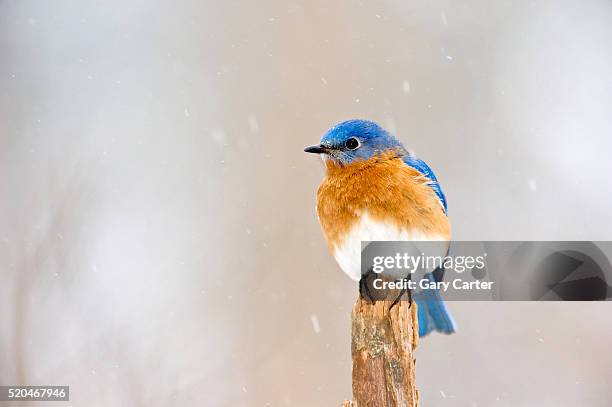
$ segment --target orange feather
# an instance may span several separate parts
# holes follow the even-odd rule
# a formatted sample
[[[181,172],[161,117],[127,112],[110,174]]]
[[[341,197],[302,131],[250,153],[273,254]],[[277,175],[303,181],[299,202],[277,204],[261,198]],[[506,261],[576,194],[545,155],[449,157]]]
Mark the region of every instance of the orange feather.
[[[360,215],[367,211],[368,215],[374,220],[390,223],[402,230],[415,231],[442,236],[449,241],[451,233],[450,223],[434,191],[427,185],[428,179],[416,170],[405,164],[395,151],[373,157],[368,160],[341,166],[330,160],[326,160],[327,173],[317,193],[317,210],[320,222],[328,244],[333,251],[343,243],[343,239],[359,219]]]

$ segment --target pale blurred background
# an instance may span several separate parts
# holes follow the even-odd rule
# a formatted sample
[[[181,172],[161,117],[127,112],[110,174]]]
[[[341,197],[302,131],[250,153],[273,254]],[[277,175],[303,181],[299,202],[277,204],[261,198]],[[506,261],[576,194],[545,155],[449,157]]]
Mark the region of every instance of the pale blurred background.
[[[327,252],[314,211],[315,192],[324,172],[318,159],[301,152],[335,122],[350,118],[372,118],[393,132],[436,170],[447,195],[457,239],[612,240],[612,161],[612,3],[608,1],[308,1],[60,1],[0,0],[0,384],[70,385],[73,406],[336,406],[351,395],[349,313],[358,292]],[[612,402],[612,310],[609,303],[464,303],[449,304],[461,331],[452,337],[432,336],[421,342],[416,358],[422,406],[610,406]]]

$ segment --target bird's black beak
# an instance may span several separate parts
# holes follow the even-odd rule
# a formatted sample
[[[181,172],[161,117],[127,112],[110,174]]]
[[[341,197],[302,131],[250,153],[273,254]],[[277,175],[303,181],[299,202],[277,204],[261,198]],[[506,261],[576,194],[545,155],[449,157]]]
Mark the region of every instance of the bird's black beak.
[[[309,153],[313,153],[318,154],[325,153],[329,150],[327,148],[321,145],[315,145],[313,146],[309,146],[304,149],[305,152]]]

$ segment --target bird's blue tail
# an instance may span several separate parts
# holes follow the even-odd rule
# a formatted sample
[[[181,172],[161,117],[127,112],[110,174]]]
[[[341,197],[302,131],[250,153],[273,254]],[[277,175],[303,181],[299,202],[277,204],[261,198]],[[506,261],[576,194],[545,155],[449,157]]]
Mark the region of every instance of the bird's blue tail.
[[[456,332],[456,325],[447,308],[438,290],[429,289],[418,291],[413,294],[418,306],[418,311],[419,337],[423,337],[435,330],[442,333],[449,334]],[[429,274],[425,276],[428,277],[433,281],[433,276]]]

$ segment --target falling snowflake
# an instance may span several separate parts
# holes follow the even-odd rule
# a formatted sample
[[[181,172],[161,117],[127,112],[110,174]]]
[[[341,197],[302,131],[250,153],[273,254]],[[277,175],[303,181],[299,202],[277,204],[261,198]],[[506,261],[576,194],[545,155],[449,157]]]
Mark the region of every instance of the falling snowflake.
[[[258,133],[259,129],[259,124],[257,118],[254,114],[250,114],[248,117],[249,128],[250,128],[251,133],[255,134]]]
[[[537,189],[537,183],[536,179],[532,178],[528,180],[528,188],[532,191],[536,191]]]
[[[447,16],[446,15],[445,11],[442,11],[441,14],[441,20],[443,25],[447,26],[448,24]]]
[[[317,315],[316,314],[312,314],[311,316],[311,320],[314,332],[317,334],[320,333],[321,330],[319,320]]]
[[[402,88],[403,92],[407,94],[410,93],[411,88],[408,80],[404,80],[402,83]]]
[[[219,145],[223,145],[225,141],[225,134],[223,130],[224,129],[216,128],[211,131],[211,137],[214,142]]]

